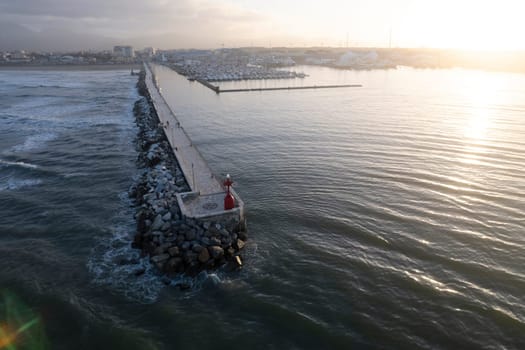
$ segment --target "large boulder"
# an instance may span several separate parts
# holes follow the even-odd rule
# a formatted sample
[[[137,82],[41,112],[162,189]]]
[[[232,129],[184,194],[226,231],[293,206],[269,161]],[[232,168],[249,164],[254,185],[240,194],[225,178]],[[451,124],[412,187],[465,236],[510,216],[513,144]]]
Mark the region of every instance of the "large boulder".
[[[202,249],[200,253],[199,254],[198,258],[199,262],[203,263],[203,264],[207,262],[210,258],[210,253],[209,255],[208,249]]]
[[[171,224],[168,222],[164,222],[164,224],[162,226],[160,230],[164,232],[168,232],[171,228]]]
[[[194,244],[192,248],[193,252],[194,252],[199,254],[203,249],[204,251],[204,247],[198,244]]]
[[[168,254],[159,254],[161,255],[152,256],[150,260],[154,263],[163,262],[169,259],[170,257],[170,255]]]
[[[183,256],[184,261],[187,265],[191,265],[195,263],[197,259],[198,255],[195,253],[191,251],[186,251]]]
[[[244,245],[245,247],[245,242],[243,240],[239,239],[237,239],[236,244],[235,243],[237,249],[239,250],[243,249]]]
[[[173,257],[174,256],[176,256],[180,254],[180,252],[179,247],[175,246],[174,246],[168,249],[168,251],[169,255]]]
[[[158,214],[155,218],[151,227],[151,230],[154,231],[160,230],[164,224],[164,222],[162,218],[162,215]]]
[[[218,246],[210,246],[212,247],[208,247],[209,252],[212,258],[217,260],[223,257],[224,255],[224,251],[222,247]]]
[[[180,272],[183,268],[183,259],[180,257],[175,257],[170,259],[169,259],[165,265],[165,270],[170,273]]]
[[[196,231],[193,229],[190,230],[185,233],[186,240],[191,241],[191,240],[195,240],[196,236]]]

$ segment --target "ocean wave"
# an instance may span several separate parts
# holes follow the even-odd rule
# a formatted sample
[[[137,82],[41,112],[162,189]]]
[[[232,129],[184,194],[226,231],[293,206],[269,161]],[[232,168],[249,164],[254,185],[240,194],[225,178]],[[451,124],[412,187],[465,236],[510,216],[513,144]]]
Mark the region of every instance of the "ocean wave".
[[[12,166],[25,168],[30,169],[37,169],[38,167],[37,165],[20,161],[9,161],[1,159],[0,160],[0,167],[5,166],[7,167]]]

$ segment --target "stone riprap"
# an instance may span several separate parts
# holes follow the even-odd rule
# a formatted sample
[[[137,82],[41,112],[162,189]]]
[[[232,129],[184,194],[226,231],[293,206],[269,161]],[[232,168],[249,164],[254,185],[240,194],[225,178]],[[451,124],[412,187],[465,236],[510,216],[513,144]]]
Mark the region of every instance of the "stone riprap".
[[[200,219],[187,218],[182,215],[175,196],[179,193],[190,192],[190,188],[166,138],[145,83],[145,73],[141,72],[137,86],[139,92],[142,97],[135,103],[134,110],[137,125],[139,130],[136,143],[139,154],[137,164],[144,171],[130,189],[129,194],[136,206],[137,231],[134,238],[133,247],[141,249],[143,254],[150,256],[150,260],[160,271],[169,275],[184,273],[193,276],[203,270],[214,269],[225,265],[229,269],[239,269],[242,265],[241,251],[247,241],[244,220],[237,216],[229,216]]]

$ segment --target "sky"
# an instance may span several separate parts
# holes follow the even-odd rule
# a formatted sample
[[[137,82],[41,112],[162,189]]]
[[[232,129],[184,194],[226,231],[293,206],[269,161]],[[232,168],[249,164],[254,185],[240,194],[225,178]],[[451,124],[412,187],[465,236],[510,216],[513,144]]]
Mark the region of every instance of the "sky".
[[[525,31],[525,22],[521,18],[525,12],[525,1],[521,0],[327,0],[320,1],[294,0],[51,0],[0,0],[0,22],[4,39],[13,38],[22,31],[20,26],[41,35],[41,40],[62,40],[66,36],[83,35],[86,41],[88,35],[99,39],[100,44],[116,43],[149,46],[160,48],[205,48],[255,46],[333,46],[404,47],[453,48],[483,50],[525,50],[525,40],[521,37]],[[95,41],[89,41],[90,45],[97,45]]]

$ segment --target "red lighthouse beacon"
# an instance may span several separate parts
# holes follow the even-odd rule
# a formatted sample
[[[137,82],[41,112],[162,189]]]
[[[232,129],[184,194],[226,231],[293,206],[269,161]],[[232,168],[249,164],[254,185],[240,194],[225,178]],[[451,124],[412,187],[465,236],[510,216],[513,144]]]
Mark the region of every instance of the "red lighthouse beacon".
[[[229,210],[234,208],[235,206],[235,200],[233,196],[230,191],[230,188],[233,183],[229,174],[227,174],[226,179],[223,184],[227,187],[227,191],[226,195],[224,199],[224,210]]]

